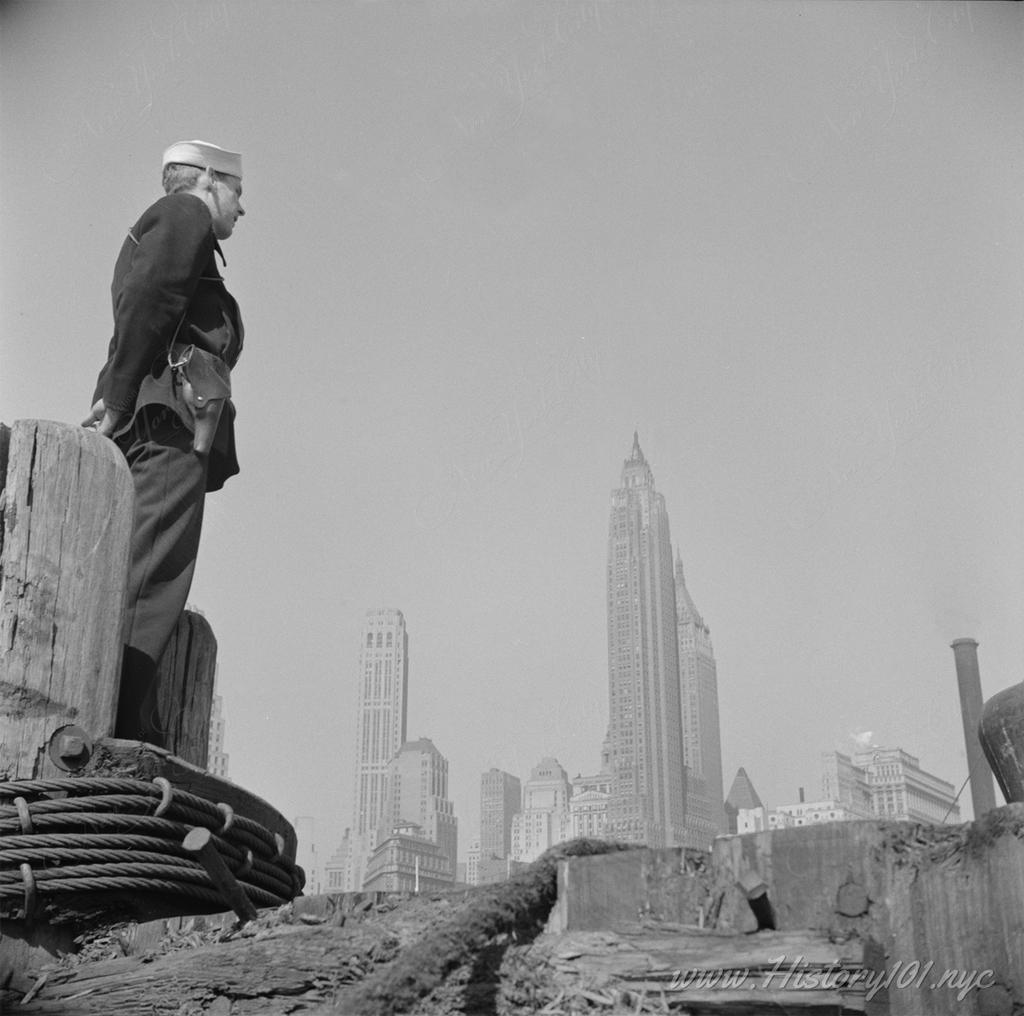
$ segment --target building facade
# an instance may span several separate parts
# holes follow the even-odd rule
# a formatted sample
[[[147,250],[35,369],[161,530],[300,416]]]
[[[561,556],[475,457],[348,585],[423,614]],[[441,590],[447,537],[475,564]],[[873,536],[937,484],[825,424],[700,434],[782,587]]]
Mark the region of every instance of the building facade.
[[[470,842],[467,854],[465,877],[466,884],[471,885],[475,885],[480,884],[480,842],[478,838]]]
[[[360,644],[355,761],[354,813],[349,838],[349,870],[345,880],[347,890],[362,890],[365,862],[375,847],[388,789],[389,764],[406,740],[408,675],[408,636],[402,611],[391,608],[377,608],[366,611]]]
[[[611,775],[608,771],[589,776],[579,775],[572,780],[569,805],[571,822],[570,838],[585,838],[602,839],[606,837],[607,827],[608,803],[611,791]]]
[[[620,487],[612,492],[609,528],[607,578],[609,684],[609,745],[612,779],[608,805],[607,830],[609,837],[656,847],[682,845],[686,842],[685,816],[686,778],[682,737],[674,574],[668,517],[663,496],[656,491],[653,474],[634,435],[632,453],[623,465]]]
[[[846,821],[861,817],[853,814],[839,802],[832,800],[810,802],[800,802],[796,804],[784,805],[770,811],[763,806],[750,809],[739,809],[737,819],[737,832],[743,833],[838,821]]]
[[[405,830],[404,834],[427,840],[436,846],[439,856],[447,859],[447,868],[444,872],[433,868],[435,876],[446,878],[449,884],[454,883],[457,857],[457,822],[453,804],[448,798],[448,761],[428,738],[404,743],[390,763],[388,774],[388,790],[378,829],[377,843],[391,836],[398,830]]]
[[[417,823],[403,823],[381,838],[367,860],[364,884],[364,891],[409,892],[415,893],[452,887],[455,880],[454,863]]]
[[[321,894],[324,890],[319,856],[316,840],[314,818],[307,816],[300,816],[293,821],[297,839],[296,864],[301,867],[305,875],[304,893],[308,896]]]
[[[822,757],[822,799],[804,802],[802,789],[799,802],[768,809],[759,802],[737,810],[737,832],[745,832],[837,821],[880,819],[911,821],[932,824],[959,823],[960,815],[953,785],[921,769],[918,759],[901,749],[875,747],[849,756],[839,752],[824,753]]]
[[[823,755],[823,793],[836,798],[845,804],[849,797],[852,807],[861,807],[867,802],[872,817],[906,820],[938,824],[961,821],[954,785],[922,769],[917,758],[898,748],[873,747],[847,756],[837,751]]]
[[[683,756],[687,771],[686,825],[688,846],[707,849],[714,837],[727,831],[725,815],[718,696],[717,670],[709,628],[699,613],[687,588],[681,557],[677,551],[675,566],[676,629],[679,665]]]
[[[224,778],[228,777],[228,755],[224,749],[225,723],[222,697],[218,694],[214,694],[211,709],[209,729],[207,771],[212,775]]]
[[[331,894],[349,891],[352,866],[350,861],[351,843],[351,831],[346,829],[338,848],[323,864],[322,891]]]
[[[853,763],[851,757],[840,752],[829,752],[822,755],[821,793],[823,798],[837,802],[848,812],[850,817],[863,819],[875,817],[871,791],[864,771]]]
[[[481,881],[481,871],[485,877],[492,872],[491,880],[496,881],[505,877],[505,867],[491,862],[505,860],[511,856],[513,818],[522,808],[522,786],[518,777],[496,768],[492,768],[481,776],[480,809],[480,834],[477,873],[477,880]]]
[[[566,772],[556,759],[547,756],[535,766],[523,788],[523,810],[514,817],[512,825],[511,858],[524,864],[534,861],[551,846],[569,839],[572,831],[570,806],[571,786]]]

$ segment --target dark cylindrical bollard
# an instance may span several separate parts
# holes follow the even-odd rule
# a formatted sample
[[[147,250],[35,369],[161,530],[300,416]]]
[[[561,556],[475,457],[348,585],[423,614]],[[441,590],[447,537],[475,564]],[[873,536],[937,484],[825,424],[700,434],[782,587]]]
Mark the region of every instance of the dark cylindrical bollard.
[[[992,777],[978,733],[978,727],[982,711],[982,697],[977,652],[978,642],[971,638],[960,638],[951,643],[955,659],[973,809],[976,819],[996,806]]]
[[[984,704],[979,729],[979,739],[985,754],[1007,803],[1024,802],[1024,682],[1007,688],[993,696]]]

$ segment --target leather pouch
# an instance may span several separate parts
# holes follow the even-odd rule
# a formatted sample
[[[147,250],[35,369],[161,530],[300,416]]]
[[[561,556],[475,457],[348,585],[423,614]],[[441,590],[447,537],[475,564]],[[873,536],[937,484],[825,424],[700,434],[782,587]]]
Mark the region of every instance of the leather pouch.
[[[206,454],[212,446],[224,402],[231,396],[230,371],[225,362],[215,355],[194,345],[173,345],[170,351],[169,363],[176,386],[180,385],[182,396],[193,417],[194,423],[193,449],[199,454]]]

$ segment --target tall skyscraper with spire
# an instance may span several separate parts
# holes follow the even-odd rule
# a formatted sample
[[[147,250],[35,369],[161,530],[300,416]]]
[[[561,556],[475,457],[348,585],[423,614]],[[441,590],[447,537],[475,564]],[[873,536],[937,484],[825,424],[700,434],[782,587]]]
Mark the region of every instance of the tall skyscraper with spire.
[[[361,637],[357,718],[353,822],[349,834],[347,889],[361,890],[366,860],[375,845],[388,793],[389,764],[407,739],[408,638],[404,618],[400,610],[389,608],[367,610]]]
[[[668,517],[663,496],[655,490],[654,478],[634,432],[633,449],[622,470],[620,487],[611,494],[607,578],[609,672],[609,746],[611,769],[611,792],[608,804],[607,836],[654,847],[681,845],[686,841],[685,817],[686,775],[683,756],[674,571]]]
[[[709,628],[698,611],[686,586],[682,559],[677,549],[675,564],[675,587],[684,761],[687,767],[687,804],[686,809],[687,845],[706,849],[716,835],[726,832],[724,805],[717,679],[717,671]]]

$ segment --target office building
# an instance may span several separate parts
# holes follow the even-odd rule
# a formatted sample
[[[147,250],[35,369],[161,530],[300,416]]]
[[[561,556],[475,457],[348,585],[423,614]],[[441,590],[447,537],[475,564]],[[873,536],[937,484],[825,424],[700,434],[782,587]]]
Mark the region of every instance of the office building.
[[[215,693],[212,700],[208,740],[208,746],[207,771],[212,775],[224,778],[228,777],[228,764],[229,758],[224,749],[225,723],[222,695]]]
[[[513,817],[520,811],[522,802],[521,782],[518,777],[496,768],[492,768],[481,776],[479,859],[484,862],[507,859],[510,855]]]
[[[901,749],[875,747],[849,756],[840,752],[825,752],[822,757],[822,798],[808,803],[801,787],[798,802],[767,809],[758,801],[756,805],[739,808],[737,815],[737,829],[739,833],[837,821],[880,819],[920,822],[930,824],[959,823],[960,816],[953,785],[921,769],[918,759]]]
[[[569,804],[571,823],[570,838],[586,838],[601,839],[606,838],[608,806],[611,789],[611,773],[604,771],[590,776],[579,775],[572,780]]]
[[[402,611],[390,608],[377,608],[366,611],[360,644],[355,755],[354,813],[351,827],[348,857],[349,868],[345,889],[361,890],[366,859],[374,848],[387,794],[389,764],[406,740],[408,667],[408,637]]]
[[[317,895],[324,891],[319,856],[316,839],[314,818],[307,816],[300,816],[293,821],[297,839],[296,864],[303,869],[305,877],[304,894],[308,896]]]
[[[570,839],[572,831],[570,804],[571,787],[565,770],[555,758],[545,757],[532,769],[530,777],[523,787],[522,811],[514,817],[512,825],[511,858],[524,864],[534,861],[551,846]]]
[[[881,819],[898,819],[937,824],[960,822],[960,816],[955,787],[950,783],[922,769],[917,758],[898,748],[871,747],[848,756],[837,751],[823,754],[822,792],[824,797],[834,798],[852,811]]]
[[[340,844],[333,854],[323,864],[322,891],[332,894],[350,891],[351,876],[352,868],[350,858],[352,839],[350,830],[346,828]]]
[[[437,849],[428,851],[424,847],[420,852],[420,862],[428,864],[432,878],[454,883],[457,854],[457,823],[452,802],[448,798],[448,761],[428,738],[404,743],[391,762],[388,771],[387,794],[379,825],[375,846],[390,837],[397,836],[399,840],[388,849],[406,853],[419,851],[418,844],[426,840]],[[389,864],[395,859],[389,854],[380,864]],[[382,875],[379,865],[376,875]],[[446,868],[439,859],[445,859]]]
[[[686,827],[688,846],[707,849],[714,837],[727,829],[724,808],[717,674],[717,670],[709,628],[701,616],[686,585],[681,557],[677,551],[675,565],[675,590],[683,749],[683,756],[687,769]]]
[[[390,833],[381,837],[367,859],[364,880],[364,891],[405,892],[415,893],[453,887],[455,880],[455,867],[451,860],[417,823],[401,823],[391,829]]]
[[[470,843],[467,854],[467,858],[465,868],[465,880],[467,885],[475,885],[480,884],[479,872],[480,858],[480,841],[478,837]]]
[[[685,816],[686,774],[683,755],[674,574],[669,522],[663,496],[655,490],[654,476],[634,434],[633,448],[622,469],[620,487],[612,492],[609,528],[607,582],[609,677],[609,721],[608,740],[611,764],[611,790],[608,803],[607,831],[610,838],[657,847],[683,845],[686,840]]]

